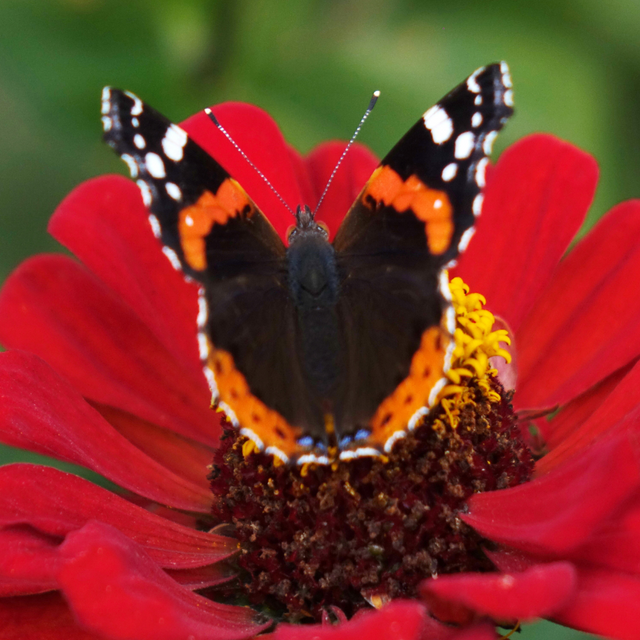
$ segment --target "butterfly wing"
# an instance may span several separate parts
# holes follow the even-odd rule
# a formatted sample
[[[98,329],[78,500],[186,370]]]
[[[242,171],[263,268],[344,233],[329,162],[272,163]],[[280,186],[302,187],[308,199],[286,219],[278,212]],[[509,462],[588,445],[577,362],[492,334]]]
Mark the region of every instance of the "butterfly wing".
[[[107,87],[103,94],[103,122],[106,140],[127,164],[141,191],[154,233],[162,241],[163,249],[173,266],[201,284],[198,342],[205,369],[214,397],[232,421],[257,442],[286,459],[296,451],[300,429],[296,425],[305,423],[308,392],[299,373],[295,351],[294,311],[289,301],[285,246],[273,227],[236,181],[180,128],[130,93]]]
[[[473,233],[473,222],[481,211],[486,168],[494,137],[512,113],[511,79],[505,62],[479,69],[423,115],[381,162],[341,225],[333,242],[344,277],[339,311],[349,363],[348,388],[342,400],[342,435],[348,439],[366,433],[362,446],[388,447],[429,408],[442,385],[455,323],[448,300],[449,294],[445,268],[466,246]]]

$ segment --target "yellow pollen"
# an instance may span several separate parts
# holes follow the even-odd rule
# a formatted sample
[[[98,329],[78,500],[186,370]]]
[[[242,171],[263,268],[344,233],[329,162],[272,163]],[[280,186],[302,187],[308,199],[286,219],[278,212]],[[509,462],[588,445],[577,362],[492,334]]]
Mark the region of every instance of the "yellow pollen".
[[[242,454],[245,459],[251,454],[259,451],[258,447],[252,440],[247,438],[242,446]]]
[[[450,368],[445,374],[448,382],[438,396],[440,405],[444,413],[443,417],[454,429],[458,424],[462,407],[474,404],[473,393],[463,380],[473,380],[488,400],[494,402],[500,401],[500,396],[492,387],[489,381],[497,375],[497,371],[491,366],[490,358],[498,356],[503,357],[507,363],[511,363],[511,355],[501,344],[510,345],[511,341],[507,331],[503,329],[494,331],[495,316],[484,308],[487,300],[479,293],[469,293],[469,287],[457,276],[449,283],[456,320],[456,328],[454,332],[454,346]],[[438,418],[433,426],[438,430],[445,428]]]

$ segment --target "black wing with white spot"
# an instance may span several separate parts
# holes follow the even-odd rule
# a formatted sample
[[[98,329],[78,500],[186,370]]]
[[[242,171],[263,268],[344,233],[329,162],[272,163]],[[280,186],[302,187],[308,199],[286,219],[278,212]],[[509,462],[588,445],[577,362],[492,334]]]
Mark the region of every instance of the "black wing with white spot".
[[[175,268],[183,270],[189,276],[204,283],[216,269],[216,276],[223,273],[224,265],[220,264],[221,244],[230,263],[235,260],[226,247],[231,229],[242,238],[236,250],[246,253],[249,248],[255,261],[269,261],[284,254],[284,245],[271,225],[239,185],[220,164],[188,137],[184,130],[144,103],[131,92],[105,87],[102,97],[102,118],[105,140],[128,166],[132,177],[140,188],[143,200],[150,212],[149,217],[154,234],[162,241],[165,253]]]
[[[473,233],[474,218],[481,214],[486,169],[494,140],[498,132],[513,112],[512,84],[507,63],[501,62],[480,68],[428,110],[387,155],[346,218],[335,240],[336,248],[359,254],[362,244],[371,248],[377,225],[380,241],[388,243],[388,223],[397,216],[398,209],[406,211],[406,197],[396,197],[395,184],[389,178],[391,171],[407,184],[407,189],[425,187],[431,193],[441,193],[445,197],[433,199],[436,205],[449,205],[453,232],[440,238],[433,236],[441,231],[437,224],[432,224],[431,239],[427,247],[442,266],[465,249]],[[420,221],[433,220],[432,213],[425,211],[424,199],[421,211],[418,198],[412,211]],[[368,212],[372,206],[376,209],[376,222],[369,220],[369,233],[363,233],[362,215],[370,219]],[[443,214],[448,206],[443,206],[436,214]],[[408,241],[411,234],[404,234]]]

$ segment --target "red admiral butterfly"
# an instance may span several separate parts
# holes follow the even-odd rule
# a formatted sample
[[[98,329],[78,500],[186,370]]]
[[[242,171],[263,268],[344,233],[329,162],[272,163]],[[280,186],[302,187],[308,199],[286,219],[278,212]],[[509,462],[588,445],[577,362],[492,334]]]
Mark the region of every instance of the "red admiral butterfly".
[[[328,463],[330,447],[336,446],[341,459],[385,452],[430,410],[444,384],[453,346],[455,324],[446,270],[472,238],[474,220],[481,212],[486,167],[494,138],[512,112],[511,81],[506,63],[482,67],[425,113],[384,158],[345,217],[332,243],[308,206],[298,205],[295,224],[286,245],[239,184],[180,128],[127,92],[105,87],[102,100],[104,136],[129,167],[140,188],[154,232],[173,266],[201,285],[198,341],[213,397],[234,425],[260,447],[286,461]]]

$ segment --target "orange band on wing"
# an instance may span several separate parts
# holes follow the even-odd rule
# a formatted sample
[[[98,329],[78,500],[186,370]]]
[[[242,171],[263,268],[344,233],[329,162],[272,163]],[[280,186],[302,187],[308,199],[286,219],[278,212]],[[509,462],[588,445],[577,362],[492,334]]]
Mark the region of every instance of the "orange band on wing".
[[[409,374],[383,402],[378,408],[371,421],[372,439],[377,443],[384,445],[390,436],[399,431],[405,430],[410,419],[419,409],[428,405],[429,395],[434,386],[442,378],[446,351],[450,339],[445,334],[441,327],[431,327],[423,332],[419,349],[414,355],[411,362]]]
[[[377,202],[382,202],[387,206],[391,206],[400,213],[411,210],[421,221],[425,222],[425,231],[429,250],[436,255],[442,254],[449,248],[454,230],[451,205],[446,193],[428,187],[415,175],[411,175],[405,182],[389,165],[382,165],[375,170],[366,187],[363,200],[366,204],[368,196]]]
[[[205,238],[210,232],[214,224],[225,224],[229,219],[237,216],[247,208],[252,206],[248,197],[238,183],[230,178],[223,181],[215,195],[209,191],[205,191],[196,203],[179,211],[178,230],[185,259],[189,266],[198,271],[206,269],[206,255]]]
[[[241,427],[251,430],[262,442],[265,447],[275,446],[290,458],[295,454],[298,448],[297,441],[301,434],[301,430],[292,426],[277,412],[269,408],[251,393],[249,386],[243,374],[238,371],[230,353],[211,347],[208,365],[214,374],[218,389],[219,400],[227,404],[234,412]]]

